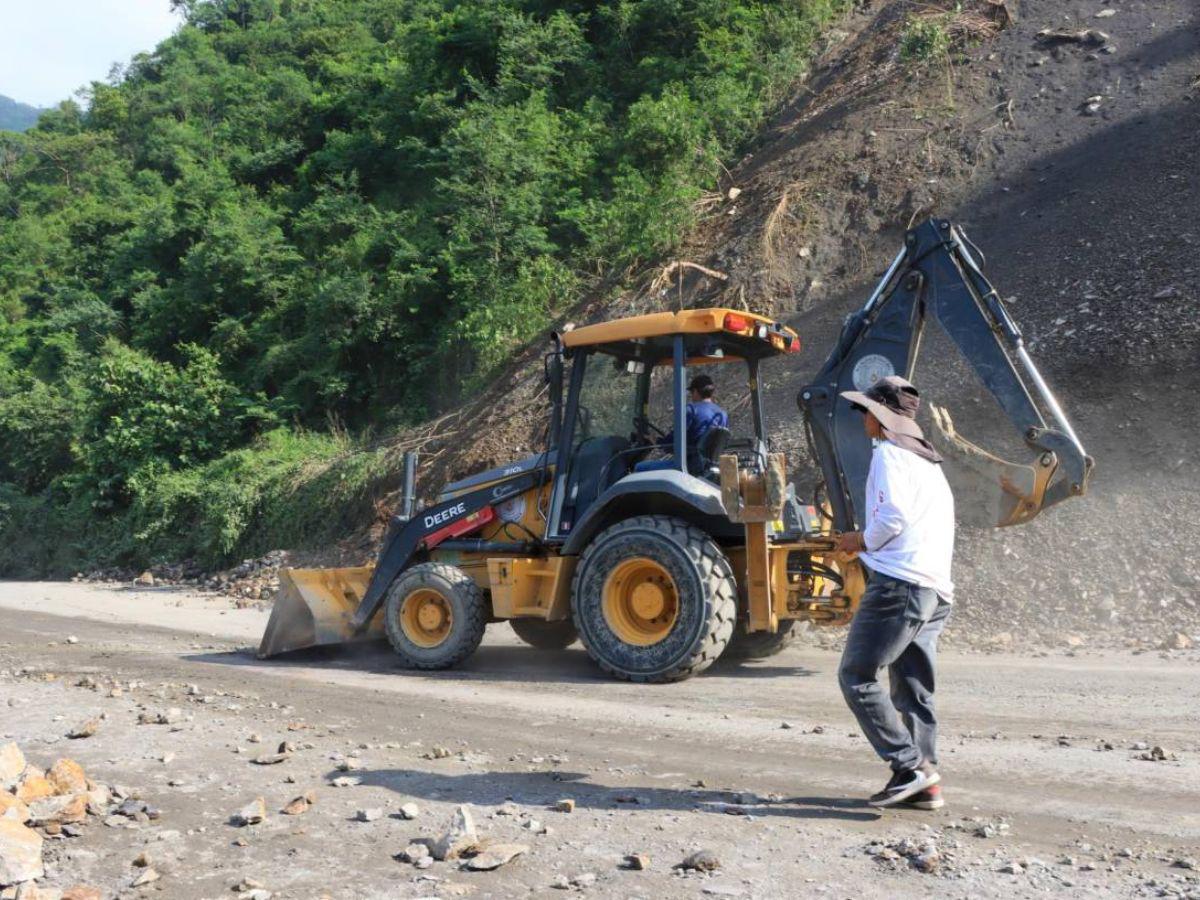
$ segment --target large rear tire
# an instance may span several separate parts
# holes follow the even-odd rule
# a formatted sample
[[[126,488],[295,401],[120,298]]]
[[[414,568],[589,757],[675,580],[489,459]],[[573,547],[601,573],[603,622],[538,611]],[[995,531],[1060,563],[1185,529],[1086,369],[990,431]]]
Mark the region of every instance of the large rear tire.
[[[794,629],[796,620],[779,621],[778,630],[773,633],[763,631],[750,633],[736,629],[725,651],[725,658],[740,661],[759,660],[768,658],[777,654],[795,642],[800,633]]]
[[[737,589],[732,569],[723,552],[704,531],[677,518],[665,516],[641,516],[619,522],[600,533],[582,554],[575,577],[572,601],[573,621],[586,650],[603,670],[616,677],[639,682],[670,682],[702,672],[720,656],[731,636],[736,614]]]
[[[521,640],[530,646],[542,650],[561,650],[567,648],[577,640],[578,634],[572,621],[566,620],[551,622],[539,619],[527,618],[510,619],[510,624],[513,630]]]
[[[483,593],[470,576],[457,567],[443,563],[429,562],[414,566],[400,575],[389,590],[384,605],[384,623],[387,636],[403,666],[416,669],[431,670],[450,668],[462,662],[476,650],[482,640],[487,620],[487,611]]]

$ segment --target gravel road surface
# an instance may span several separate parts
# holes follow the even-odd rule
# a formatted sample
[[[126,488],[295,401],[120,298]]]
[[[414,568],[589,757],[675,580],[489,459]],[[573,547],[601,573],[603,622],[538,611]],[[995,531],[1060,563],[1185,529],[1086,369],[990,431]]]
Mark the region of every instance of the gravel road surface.
[[[498,897],[828,897],[1199,896],[1200,768],[1199,652],[1064,652],[1036,655],[946,653],[941,667],[945,809],[875,812],[860,801],[886,778],[837,695],[836,653],[802,645],[760,664],[718,666],[702,677],[672,686],[635,686],[604,679],[578,647],[550,654],[521,646],[507,626],[493,625],[479,653],[462,670],[420,676],[397,669],[384,646],[260,663],[251,652],[267,614],[173,588],[142,590],[92,584],[0,583],[0,744],[15,740],[31,763],[44,767],[69,755],[96,781],[134,793],[162,813],[139,827],[107,827],[92,816],[76,837],[46,841],[44,888],[95,885],[104,897]],[[481,840],[529,848],[495,871],[469,871],[449,860],[421,869],[395,858],[414,840],[440,837],[459,804],[469,804]],[[714,852],[721,866],[708,874],[673,868],[699,849]],[[265,799],[265,822],[236,828],[229,818],[260,796]],[[161,877],[141,887],[129,886],[144,870],[131,864],[144,850]],[[280,815],[281,808],[309,790],[317,801],[301,816]],[[104,716],[89,739],[65,738],[81,721]],[[286,741],[293,745],[278,764],[253,764]],[[645,871],[623,866],[632,853],[649,857]],[[167,724],[137,724],[172,709]],[[570,813],[553,809],[564,798],[576,802]],[[410,821],[399,810],[408,802],[418,807]]]

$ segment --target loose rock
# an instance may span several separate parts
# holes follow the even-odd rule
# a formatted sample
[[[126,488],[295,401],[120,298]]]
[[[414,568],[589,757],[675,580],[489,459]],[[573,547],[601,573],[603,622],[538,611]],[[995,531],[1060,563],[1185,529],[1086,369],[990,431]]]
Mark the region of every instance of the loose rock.
[[[714,851],[707,850],[701,850],[693,853],[676,866],[677,869],[710,872],[721,868],[721,863]]]
[[[461,804],[453,815],[448,830],[430,847],[432,856],[438,860],[455,859],[464,852],[477,846],[479,842],[475,824],[469,807]]]
[[[571,813],[574,811],[576,804],[575,800],[570,798],[564,798],[557,801],[554,806],[555,811],[566,813]]]
[[[82,739],[91,737],[96,733],[100,725],[100,717],[93,717],[84,722],[68,732],[66,736],[70,739]]]
[[[410,802],[400,805],[399,812],[400,817],[406,820],[414,820],[419,816],[420,812],[418,804]]]
[[[259,797],[231,817],[231,824],[240,827],[261,823],[266,819],[265,798]]]
[[[529,847],[523,844],[509,843],[497,843],[489,846],[469,860],[466,867],[471,870],[480,871],[486,871],[493,870],[512,861],[516,857],[529,851]]]
[[[307,812],[316,801],[315,793],[312,791],[308,791],[292,800],[281,810],[282,814],[291,816],[300,815]]]

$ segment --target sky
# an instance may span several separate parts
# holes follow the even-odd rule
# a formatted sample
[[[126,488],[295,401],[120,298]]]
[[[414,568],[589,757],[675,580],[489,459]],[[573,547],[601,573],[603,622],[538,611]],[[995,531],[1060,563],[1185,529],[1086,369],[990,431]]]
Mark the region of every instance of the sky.
[[[0,0],[0,93],[34,106],[51,106],[72,96],[75,91],[95,80],[105,80],[114,62],[127,62],[137,52],[149,51],[178,27],[181,16],[171,13],[169,0]]]

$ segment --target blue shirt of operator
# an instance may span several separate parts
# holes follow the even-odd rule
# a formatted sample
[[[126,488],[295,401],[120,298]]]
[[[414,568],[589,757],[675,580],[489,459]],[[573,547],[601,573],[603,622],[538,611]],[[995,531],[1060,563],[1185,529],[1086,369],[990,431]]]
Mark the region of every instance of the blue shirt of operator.
[[[699,449],[704,436],[715,427],[727,428],[729,420],[726,412],[710,398],[687,403],[686,412],[686,439],[689,470],[694,471],[699,468],[701,462]],[[659,441],[660,446],[669,447],[673,444],[674,434],[673,430]]]
[[[729,420],[726,412],[710,398],[695,402],[687,403],[686,426],[687,444],[689,449],[694,447],[698,448],[702,439],[712,428],[717,427],[727,428]]]

